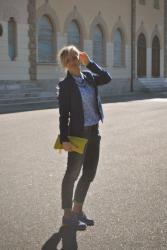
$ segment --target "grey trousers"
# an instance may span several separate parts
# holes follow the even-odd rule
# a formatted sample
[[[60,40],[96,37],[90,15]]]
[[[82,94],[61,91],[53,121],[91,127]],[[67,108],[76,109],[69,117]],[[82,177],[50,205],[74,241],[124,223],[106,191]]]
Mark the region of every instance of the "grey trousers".
[[[99,159],[100,142],[101,136],[100,138],[98,127],[98,123],[97,125],[89,126],[84,128],[84,137],[88,139],[88,142],[85,148],[84,154],[79,154],[75,152],[69,152],[68,154],[67,167],[62,183],[62,207],[63,209],[67,209],[72,208],[73,194],[74,184],[76,180],[77,180],[82,168],[82,174],[77,184],[74,196],[74,200],[80,203],[83,203],[85,199],[88,190],[91,182],[92,182],[95,176]]]

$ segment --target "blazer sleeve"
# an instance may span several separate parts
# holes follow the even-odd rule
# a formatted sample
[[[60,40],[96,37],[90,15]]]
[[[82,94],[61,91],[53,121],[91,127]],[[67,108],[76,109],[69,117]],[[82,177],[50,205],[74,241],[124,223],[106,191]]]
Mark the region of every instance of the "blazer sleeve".
[[[67,86],[63,83],[65,82],[60,82],[59,85],[59,99],[59,121],[60,137],[60,141],[61,143],[67,141],[69,141],[68,137],[68,133],[69,115],[70,104],[69,101],[69,92]]]
[[[92,61],[91,60],[87,66],[88,69],[93,73],[93,77],[96,85],[103,85],[109,83],[112,79],[111,75],[106,71],[99,66],[94,62]]]

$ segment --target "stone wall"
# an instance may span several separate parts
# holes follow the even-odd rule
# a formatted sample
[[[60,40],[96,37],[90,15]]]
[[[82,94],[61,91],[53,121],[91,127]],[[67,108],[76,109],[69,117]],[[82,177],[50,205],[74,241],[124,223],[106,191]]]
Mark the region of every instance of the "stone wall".
[[[164,1],[164,77],[167,78],[167,1],[165,0]]]
[[[21,0],[23,1],[17,0],[13,1],[11,0],[7,0],[5,1],[1,1],[0,14],[0,23],[2,27],[3,31],[2,37],[1,35],[0,38],[0,80],[25,80],[29,79],[29,74],[28,70],[29,66],[28,56],[29,52],[28,47],[28,35],[27,12],[27,0]],[[14,60],[13,61],[9,58],[8,45],[8,22],[11,17],[15,20],[16,24],[16,56]]]

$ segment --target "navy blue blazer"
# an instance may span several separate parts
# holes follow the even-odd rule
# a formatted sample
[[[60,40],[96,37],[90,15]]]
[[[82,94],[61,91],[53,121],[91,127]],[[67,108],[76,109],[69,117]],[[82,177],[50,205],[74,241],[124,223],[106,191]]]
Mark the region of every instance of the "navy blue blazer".
[[[84,121],[84,115],[82,103],[82,98],[78,87],[74,79],[71,74],[67,71],[67,76],[63,81],[59,82],[59,115],[60,113],[59,119],[60,139],[61,143],[67,141],[69,141],[67,136],[69,135],[83,137]],[[82,71],[86,79],[87,83],[91,85],[95,88],[97,108],[101,120],[103,120],[103,115],[102,106],[99,98],[97,86],[106,84],[110,82],[112,78],[105,70],[100,67],[94,62],[92,60],[87,66],[89,71]]]

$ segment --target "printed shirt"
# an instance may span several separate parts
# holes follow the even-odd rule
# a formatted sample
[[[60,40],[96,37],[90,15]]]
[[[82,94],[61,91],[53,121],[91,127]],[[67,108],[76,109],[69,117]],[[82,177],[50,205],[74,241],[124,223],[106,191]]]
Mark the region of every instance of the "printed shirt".
[[[84,114],[84,126],[89,126],[97,124],[99,122],[100,118],[97,108],[95,91],[94,87],[88,84],[88,83],[84,77],[84,76],[81,72],[81,76],[73,76],[78,87],[82,98],[82,102]]]

